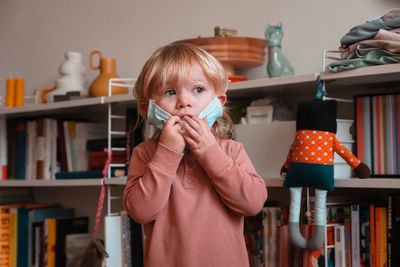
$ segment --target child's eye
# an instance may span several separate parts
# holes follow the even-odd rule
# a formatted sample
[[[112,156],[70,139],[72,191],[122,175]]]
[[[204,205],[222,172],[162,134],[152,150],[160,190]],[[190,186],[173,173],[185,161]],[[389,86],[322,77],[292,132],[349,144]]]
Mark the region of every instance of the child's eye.
[[[203,87],[198,86],[194,88],[193,91],[197,93],[200,93],[204,90]]]
[[[175,95],[176,94],[175,90],[171,89],[169,89],[165,91],[164,94],[168,96]]]

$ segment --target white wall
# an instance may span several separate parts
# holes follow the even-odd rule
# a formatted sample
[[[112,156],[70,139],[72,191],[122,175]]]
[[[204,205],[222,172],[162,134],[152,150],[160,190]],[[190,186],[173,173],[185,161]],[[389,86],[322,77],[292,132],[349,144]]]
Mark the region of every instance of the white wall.
[[[264,30],[267,23],[282,22],[284,27],[283,52],[292,64],[297,75],[321,71],[323,48],[337,48],[341,37],[352,27],[380,15],[389,8],[396,7],[396,0],[305,0],[301,1],[289,0],[252,0],[248,1],[216,0],[146,0],[142,1],[132,0],[0,0],[0,96],[4,96],[6,78],[20,74],[26,81],[26,94],[31,94],[34,89],[52,88],[59,75],[58,67],[64,61],[64,51],[78,51],[83,53],[87,79],[89,84],[99,73],[89,68],[88,57],[91,50],[100,49],[105,57],[115,57],[117,61],[117,72],[122,77],[136,77],[145,61],[156,48],[172,41],[200,36],[208,37],[213,35],[213,28],[217,25],[237,28],[240,36],[264,38]],[[264,66],[245,72],[248,78],[262,78],[267,77]]]

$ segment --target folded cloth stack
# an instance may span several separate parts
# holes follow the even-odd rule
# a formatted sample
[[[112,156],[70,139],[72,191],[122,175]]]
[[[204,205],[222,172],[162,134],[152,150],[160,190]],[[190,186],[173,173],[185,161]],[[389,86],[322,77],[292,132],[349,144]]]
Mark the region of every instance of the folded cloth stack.
[[[340,39],[341,46],[339,48],[341,52],[341,58],[343,59],[328,65],[328,71],[337,72],[352,69],[360,67],[378,65],[398,63],[400,62],[400,8],[394,8],[389,10],[382,15],[363,24],[354,27]]]

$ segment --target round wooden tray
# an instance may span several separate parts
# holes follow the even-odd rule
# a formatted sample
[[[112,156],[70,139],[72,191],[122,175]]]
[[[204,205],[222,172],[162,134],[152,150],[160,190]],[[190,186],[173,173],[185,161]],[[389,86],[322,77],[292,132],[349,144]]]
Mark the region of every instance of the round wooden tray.
[[[242,69],[250,68],[262,65],[264,61],[265,53],[265,48],[267,44],[266,40],[264,39],[248,37],[235,37],[201,37],[190,39],[181,40],[176,42],[190,43],[202,48],[211,54],[219,60],[226,70],[229,76],[231,77],[235,76],[235,68]]]

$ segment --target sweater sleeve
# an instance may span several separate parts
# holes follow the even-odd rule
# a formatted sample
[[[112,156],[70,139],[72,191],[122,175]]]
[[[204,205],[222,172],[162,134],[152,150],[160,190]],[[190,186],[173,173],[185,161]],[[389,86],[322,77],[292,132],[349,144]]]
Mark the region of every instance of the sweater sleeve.
[[[225,153],[217,142],[204,153],[197,158],[209,177],[211,183],[214,187],[224,203],[236,214],[244,216],[251,216],[256,214],[262,209],[267,197],[267,189],[263,180],[256,172],[249,158],[241,143],[236,142]]]
[[[134,219],[139,223],[147,223],[153,221],[166,204],[170,194],[171,186],[176,176],[176,172],[183,155],[176,152],[159,143],[156,148],[153,155],[146,144],[138,147],[134,150],[130,161],[130,165],[128,171],[127,183],[124,190],[123,199],[124,208],[129,214]]]
[[[360,163],[360,162],[357,157],[356,157],[344,146],[338,141],[336,137],[334,137],[334,151],[340,155],[352,168],[356,168]]]

